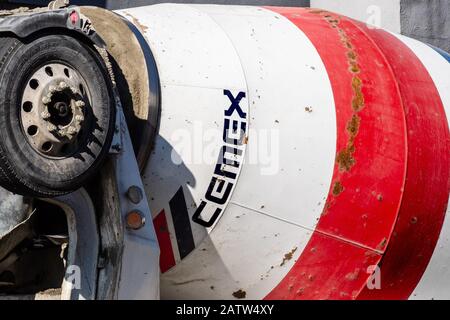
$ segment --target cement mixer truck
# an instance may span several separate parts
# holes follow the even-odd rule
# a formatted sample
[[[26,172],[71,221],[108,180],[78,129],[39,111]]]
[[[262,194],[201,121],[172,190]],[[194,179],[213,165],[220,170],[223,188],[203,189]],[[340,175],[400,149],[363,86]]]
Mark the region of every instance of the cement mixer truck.
[[[67,6],[66,1],[53,1],[48,8],[2,12],[0,22],[0,186],[0,284],[1,297],[17,297],[69,299],[450,299],[450,220],[448,216],[450,181],[450,55],[437,48],[325,10],[304,8],[163,4],[111,11],[95,7]]]

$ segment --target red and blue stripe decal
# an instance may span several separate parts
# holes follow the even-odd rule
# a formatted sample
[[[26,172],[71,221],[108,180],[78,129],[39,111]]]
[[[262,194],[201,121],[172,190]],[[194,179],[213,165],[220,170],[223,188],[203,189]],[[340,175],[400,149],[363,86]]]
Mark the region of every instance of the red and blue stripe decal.
[[[443,225],[450,187],[449,151],[450,137],[444,107],[435,84],[423,64],[405,44],[386,31],[369,28],[364,24],[324,10],[268,7],[272,11],[282,15],[299,28],[312,42],[325,64],[334,94],[337,124],[336,164],[326,206],[312,237],[292,269],[266,298],[271,299],[405,299],[409,297],[422,276],[430,260]],[[382,284],[380,289],[370,291],[366,285],[375,266],[380,267]]]

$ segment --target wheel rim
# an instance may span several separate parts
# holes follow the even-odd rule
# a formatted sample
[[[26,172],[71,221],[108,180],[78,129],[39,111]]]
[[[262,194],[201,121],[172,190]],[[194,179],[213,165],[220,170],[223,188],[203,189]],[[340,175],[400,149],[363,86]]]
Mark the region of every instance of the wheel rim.
[[[90,100],[85,81],[77,71],[66,65],[59,63],[51,63],[43,66],[35,71],[26,84],[22,98],[20,118],[23,132],[27,140],[34,150],[43,155],[57,158],[66,157],[80,149],[80,141],[83,135],[83,129],[86,125],[86,109]]]

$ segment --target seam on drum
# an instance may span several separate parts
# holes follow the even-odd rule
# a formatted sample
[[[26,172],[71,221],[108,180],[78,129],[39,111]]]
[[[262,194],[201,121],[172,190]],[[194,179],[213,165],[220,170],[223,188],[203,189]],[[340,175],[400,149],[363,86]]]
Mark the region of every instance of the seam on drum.
[[[261,211],[238,203],[234,201],[230,201],[229,203],[254,212],[286,223],[292,225],[296,226],[309,231],[334,239],[341,242],[349,244],[355,247],[361,248],[368,251],[373,252],[380,255],[383,255],[383,252],[364,245],[357,242],[325,232],[315,229],[304,226],[297,223],[274,216],[266,212]]]

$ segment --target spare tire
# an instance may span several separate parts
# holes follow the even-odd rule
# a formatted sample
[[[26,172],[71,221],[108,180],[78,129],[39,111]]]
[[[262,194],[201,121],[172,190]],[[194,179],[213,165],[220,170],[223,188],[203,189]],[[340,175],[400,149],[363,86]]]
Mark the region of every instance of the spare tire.
[[[23,40],[13,38],[0,38],[0,185],[14,193],[28,196],[43,197],[52,197],[72,192],[84,184],[97,170],[108,152],[112,138],[115,119],[115,106],[110,77],[104,62],[96,51],[88,45],[67,35],[47,35],[36,38]]]

